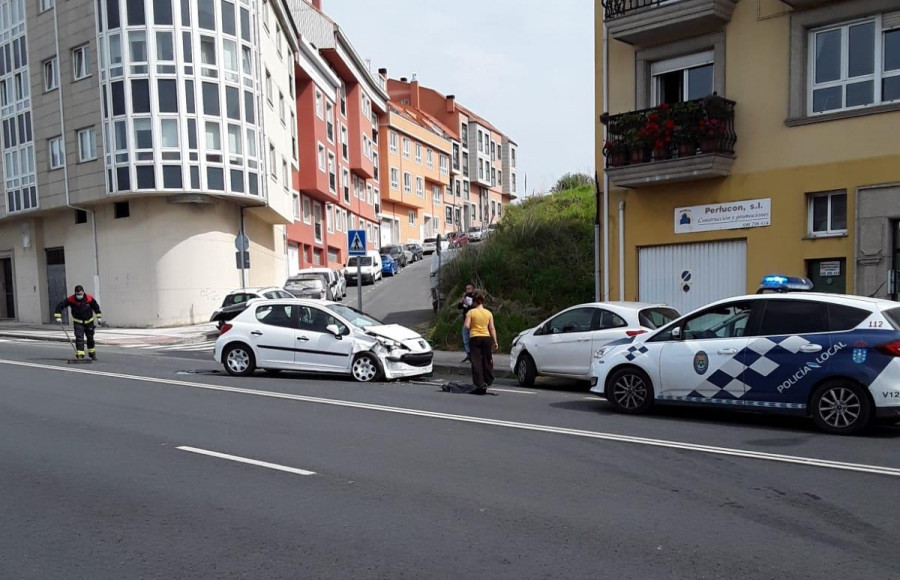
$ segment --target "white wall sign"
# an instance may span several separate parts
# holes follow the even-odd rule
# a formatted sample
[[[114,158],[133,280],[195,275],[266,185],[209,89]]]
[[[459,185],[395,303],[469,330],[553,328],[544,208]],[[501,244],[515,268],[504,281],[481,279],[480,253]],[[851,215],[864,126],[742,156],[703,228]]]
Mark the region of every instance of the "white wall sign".
[[[841,275],[841,265],[840,261],[825,261],[820,263],[820,277],[835,277]]]
[[[771,225],[771,198],[723,203],[676,208],[674,212],[674,230],[676,234],[680,234],[707,231],[763,227]]]

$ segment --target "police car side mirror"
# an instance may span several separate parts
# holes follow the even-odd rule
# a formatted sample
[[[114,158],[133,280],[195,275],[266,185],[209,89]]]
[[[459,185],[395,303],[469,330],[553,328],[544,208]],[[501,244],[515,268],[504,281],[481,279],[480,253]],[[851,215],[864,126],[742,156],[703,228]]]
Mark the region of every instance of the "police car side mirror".
[[[671,331],[671,335],[672,339],[677,340],[681,340],[682,336],[682,334],[681,327],[674,327]]]

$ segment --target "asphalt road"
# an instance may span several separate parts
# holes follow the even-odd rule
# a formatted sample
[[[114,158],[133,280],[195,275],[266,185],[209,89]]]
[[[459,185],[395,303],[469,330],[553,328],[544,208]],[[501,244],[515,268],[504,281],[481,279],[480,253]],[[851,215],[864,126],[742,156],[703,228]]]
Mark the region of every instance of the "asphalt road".
[[[373,286],[364,286],[363,310],[373,316],[387,323],[399,324],[413,328],[419,327],[430,322],[433,316],[430,294],[430,274],[431,256],[426,256],[424,260],[409,265],[394,277],[387,276]],[[357,303],[357,288],[350,285],[345,302],[355,307]]]
[[[861,438],[823,436],[803,421],[748,414],[671,410],[633,418],[610,413],[604,402],[578,391],[499,388],[493,396],[450,395],[427,383],[358,384],[289,374],[238,379],[220,375],[217,365],[203,355],[104,348],[99,364],[68,366],[65,344],[0,341],[0,578],[691,578],[897,578],[900,573],[900,492],[900,427],[880,427]]]

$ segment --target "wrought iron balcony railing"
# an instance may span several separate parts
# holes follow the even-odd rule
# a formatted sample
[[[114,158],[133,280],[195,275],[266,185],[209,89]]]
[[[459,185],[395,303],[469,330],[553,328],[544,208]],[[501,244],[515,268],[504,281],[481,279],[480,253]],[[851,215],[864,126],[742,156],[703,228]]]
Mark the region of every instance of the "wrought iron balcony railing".
[[[609,20],[626,15],[631,12],[648,8],[656,7],[662,4],[670,3],[677,0],[601,0],[605,11],[605,18]]]
[[[713,94],[705,98],[610,116],[605,113],[600,120],[608,126],[608,138],[603,151],[609,167],[643,164],[672,159],[691,157],[700,154],[714,154],[733,155],[737,136],[734,130],[734,110],[736,103]]]

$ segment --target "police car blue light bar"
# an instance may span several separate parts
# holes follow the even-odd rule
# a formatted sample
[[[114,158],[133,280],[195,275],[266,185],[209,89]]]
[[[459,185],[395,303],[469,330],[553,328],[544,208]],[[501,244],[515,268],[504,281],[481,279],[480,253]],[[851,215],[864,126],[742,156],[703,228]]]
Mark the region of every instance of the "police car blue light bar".
[[[813,291],[813,285],[809,279],[800,277],[791,277],[779,275],[770,275],[763,278],[760,285],[760,290],[783,291]]]

